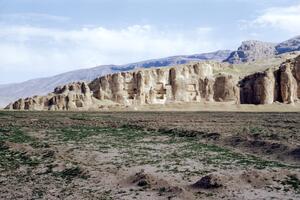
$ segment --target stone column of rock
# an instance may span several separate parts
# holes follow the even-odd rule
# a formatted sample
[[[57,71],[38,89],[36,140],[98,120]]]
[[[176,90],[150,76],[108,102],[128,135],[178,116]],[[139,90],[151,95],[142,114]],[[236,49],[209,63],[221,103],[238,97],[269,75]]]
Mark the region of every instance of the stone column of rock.
[[[199,87],[201,91],[201,97],[206,101],[214,102],[213,101],[215,100],[213,99],[214,93],[214,89],[213,87],[214,83],[214,79],[212,78],[206,77],[204,78],[200,78],[199,81]]]
[[[105,76],[101,78],[100,77],[100,82],[98,88],[99,86],[99,94],[100,100],[108,99],[112,99],[112,95],[111,84],[112,76],[110,75],[106,76]]]
[[[175,101],[177,94],[176,78],[177,78],[176,70],[175,68],[171,68],[169,71],[169,82],[171,86],[172,91],[172,95],[173,101]]]
[[[262,104],[272,104],[274,102],[275,94],[275,80],[274,73],[272,69],[268,69],[265,73],[265,76],[263,77],[263,81],[262,96],[260,102]]]
[[[295,78],[297,82],[297,96],[299,100],[300,98],[300,56],[298,56],[295,60],[294,67],[292,73],[293,73]]]
[[[186,86],[185,81],[186,75],[186,71],[185,69],[177,68],[172,68],[170,71],[170,85],[172,86],[173,100],[176,101],[180,101],[185,102],[186,100]]]
[[[117,73],[112,75],[112,80],[110,84],[110,88],[112,92],[112,100],[116,102],[121,104],[125,104],[127,102],[125,102],[126,100],[124,96],[128,96],[124,93],[124,77],[120,74],[122,73]]]
[[[157,71],[156,69],[154,70],[147,70],[143,73],[144,75],[145,84],[144,85],[144,90],[146,94],[146,103],[149,104],[155,104],[157,101],[157,97],[158,93],[157,88]]]
[[[144,75],[142,71],[139,71],[136,75],[136,80],[137,84],[136,82],[137,88],[137,98],[138,104],[145,104],[146,100],[145,95],[145,84]]]
[[[284,103],[293,103],[298,99],[297,94],[297,82],[293,75],[291,71],[291,67],[290,63],[286,63],[280,67],[281,75],[280,79],[281,91],[281,96]]]

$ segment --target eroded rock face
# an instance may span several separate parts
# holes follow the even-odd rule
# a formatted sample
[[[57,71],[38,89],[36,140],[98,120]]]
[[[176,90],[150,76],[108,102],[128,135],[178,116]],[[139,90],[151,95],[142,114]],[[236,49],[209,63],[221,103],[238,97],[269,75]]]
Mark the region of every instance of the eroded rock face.
[[[159,68],[112,74],[97,78],[88,84],[84,83],[74,83],[55,88],[54,92],[42,97],[37,96],[19,100],[6,107],[10,109],[25,110],[81,110],[98,109],[95,105],[95,101],[105,102],[110,101],[120,105],[162,104],[174,102],[184,102],[217,101],[226,101],[238,99],[236,88],[237,83],[232,76],[223,75],[216,78],[213,77],[213,67],[221,64],[214,62],[204,62],[178,66],[170,68]],[[220,90],[218,87],[220,84]]]
[[[282,101],[285,103],[292,103],[298,99],[297,92],[297,88],[298,88],[296,79],[295,78],[292,73],[291,69],[292,65],[291,67],[290,63],[287,63],[283,65],[282,65],[280,69],[280,81],[281,93]]]
[[[212,70],[212,64],[208,62],[203,63],[198,63],[189,65],[185,65],[169,68],[163,68],[135,71],[137,72],[127,72],[109,75],[96,79],[89,84],[90,88],[94,93],[95,98],[102,100],[112,100],[120,104],[126,105],[143,104],[163,104],[173,102],[199,102],[203,97],[207,100],[213,100],[213,82],[214,82]]]
[[[110,102],[114,105],[129,106],[134,105],[157,104],[163,104],[177,102],[198,102],[202,101],[231,102],[246,104],[271,104],[277,101],[285,103],[293,103],[300,98],[300,56],[296,58],[288,60],[277,68],[271,68],[263,72],[259,72],[245,77],[238,82],[237,78],[231,75],[225,74],[213,75],[213,68],[222,66],[216,62],[206,62],[196,63],[168,68],[158,68],[111,74],[97,78],[88,84],[84,82],[73,83],[60,87],[55,88],[54,92],[44,96],[36,96],[29,98],[19,100],[7,106],[7,109],[24,110],[96,110],[103,106],[102,102]]]
[[[300,56],[298,57],[287,61],[281,64],[280,69],[269,69],[263,72],[259,72],[246,77],[240,81],[240,99],[242,104],[271,104],[276,101],[284,103],[293,103],[297,101],[300,97],[299,87],[300,83]]]
[[[236,83],[237,83],[237,80],[231,75],[226,75],[222,74],[224,75],[220,75],[215,78],[214,87],[214,100],[217,101],[234,101],[237,103],[239,103],[239,89]]]
[[[240,83],[240,100],[242,104],[270,104],[277,100],[277,98],[275,94],[276,89],[274,88],[276,87],[275,82],[275,78],[274,71],[270,69],[269,70],[262,72],[256,73],[252,75],[245,77]]]
[[[79,110],[88,108],[89,106],[93,104],[92,96],[92,92],[90,90],[88,86],[85,82],[76,82],[78,83],[73,83],[59,87],[55,88],[53,93],[51,93],[46,96],[36,96],[24,99],[20,99],[17,101],[7,106],[7,109],[22,110]]]

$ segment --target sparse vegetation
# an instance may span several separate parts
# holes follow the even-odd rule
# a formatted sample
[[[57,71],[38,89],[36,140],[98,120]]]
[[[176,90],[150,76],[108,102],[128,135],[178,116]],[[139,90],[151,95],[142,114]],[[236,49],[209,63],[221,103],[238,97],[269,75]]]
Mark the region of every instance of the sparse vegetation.
[[[59,112],[55,113],[41,112],[1,112],[0,117],[0,172],[7,178],[5,182],[13,189],[22,191],[23,184],[21,180],[25,179],[31,184],[42,184],[39,190],[32,188],[32,196],[25,196],[32,198],[45,198],[45,192],[51,187],[63,197],[84,198],[113,199],[126,196],[130,199],[137,198],[146,195],[168,198],[180,193],[181,189],[168,184],[175,176],[180,182],[180,186],[190,184],[208,174],[220,171],[233,174],[233,181],[235,174],[250,173],[253,169],[263,174],[270,171],[278,173],[282,178],[274,186],[266,184],[266,188],[274,193],[287,193],[293,197],[299,193],[299,182],[298,177],[300,168],[297,160],[281,160],[280,155],[286,152],[274,151],[274,155],[263,151],[266,149],[272,152],[272,148],[283,147],[284,151],[289,152],[289,141],[299,141],[298,128],[299,114],[292,114],[284,119],[289,124],[280,123],[281,115],[274,114],[271,118],[262,114],[198,113],[116,113],[112,117],[112,113],[67,113]],[[128,172],[142,167],[159,176],[153,183],[160,183],[160,178],[169,182],[162,181],[161,185],[154,186],[146,178],[123,188],[122,181],[130,176]],[[217,193],[209,191],[200,193],[196,190],[194,194],[197,198],[219,197]],[[254,183],[258,175],[254,174],[251,180],[245,180],[248,185]],[[3,187],[0,192],[9,196],[8,190]],[[298,175],[294,176],[283,175],[287,171]],[[113,182],[114,188],[109,187],[109,179]],[[250,125],[243,120],[246,118],[251,121]],[[260,145],[251,147],[252,142]],[[277,137],[269,137],[272,133]],[[236,175],[238,180],[242,175]],[[246,143],[249,137],[251,142]],[[242,190],[242,185],[238,187]]]
[[[291,175],[287,177],[285,181],[282,182],[283,185],[291,187],[292,189],[298,193],[300,193],[300,181],[296,175]]]

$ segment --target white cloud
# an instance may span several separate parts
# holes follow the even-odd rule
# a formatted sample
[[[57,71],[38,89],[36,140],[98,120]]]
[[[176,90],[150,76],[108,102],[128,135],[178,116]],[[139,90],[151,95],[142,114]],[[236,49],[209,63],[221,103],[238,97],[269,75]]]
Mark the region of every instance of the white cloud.
[[[44,28],[29,26],[12,26],[2,25],[0,28],[0,71],[6,73],[0,73],[0,80],[13,81],[13,77],[25,71],[32,76],[23,78],[23,80],[37,76],[46,76],[70,70],[86,67],[91,67],[103,64],[123,64],[148,59],[180,54],[190,54],[210,51],[222,48],[221,44],[213,40],[212,35],[213,30],[209,27],[202,27],[189,31],[175,32],[168,30],[161,30],[149,25],[136,25],[127,27],[123,29],[108,29],[103,27],[85,28],[77,30],[69,30]]]
[[[300,32],[300,4],[296,5],[295,5],[287,7],[275,7],[264,10],[260,15],[253,20],[251,21],[244,21],[246,20],[241,21],[243,28],[247,28],[245,29],[252,28],[273,28],[285,31],[291,34],[299,34]]]

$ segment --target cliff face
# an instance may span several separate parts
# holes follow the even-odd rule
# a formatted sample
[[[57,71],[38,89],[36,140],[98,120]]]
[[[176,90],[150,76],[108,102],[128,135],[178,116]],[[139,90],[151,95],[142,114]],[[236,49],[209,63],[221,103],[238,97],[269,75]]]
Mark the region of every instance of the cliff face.
[[[300,56],[296,57],[298,58],[288,60],[280,65],[279,69],[269,69],[263,72],[256,73],[246,77],[240,81],[240,99],[242,104],[270,104],[276,101],[284,103],[293,103],[300,98]]]
[[[288,60],[282,64],[277,69],[271,68],[263,72],[259,72],[245,77],[239,81],[231,75],[221,74],[213,76],[213,68],[221,67],[221,64],[214,62],[204,62],[191,64],[168,68],[162,68],[146,69],[130,72],[115,73],[97,78],[88,84],[83,82],[72,83],[61,87],[55,88],[54,92],[44,96],[36,96],[29,98],[19,100],[7,106],[7,109],[24,110],[98,110],[101,106],[101,102],[109,102],[123,106],[153,104],[163,104],[177,102],[198,102],[203,101],[210,102],[214,101],[221,102],[232,102],[244,104],[271,104],[276,101],[284,103],[293,103],[300,98],[300,55],[297,58]]]
[[[67,84],[72,82],[85,81],[89,82],[93,80],[98,77],[103,76],[108,74],[121,72],[139,69],[160,67],[171,66],[181,64],[185,64],[191,62],[197,62],[209,60],[216,61],[221,61],[227,58],[232,51],[226,50],[221,50],[215,52],[199,54],[187,55],[182,55],[144,61],[122,65],[104,65],[91,68],[87,69],[83,69],[72,71],[65,73],[56,75],[56,76],[34,79],[20,83],[3,85],[0,85],[0,108],[6,105],[10,102],[22,97],[22,98],[35,95],[44,95],[52,91],[58,85],[62,85]]]
[[[199,101],[203,98],[209,100],[213,100],[213,83],[214,85],[212,70],[212,63],[199,63],[197,64],[180,66],[171,68],[163,68],[147,70],[142,70],[134,72],[127,72],[109,75],[96,79],[89,84],[90,88],[94,92],[94,96],[98,99],[105,100],[105,99],[114,101],[120,104],[128,105],[139,104],[162,104],[179,101],[186,102],[195,102]]]
[[[169,68],[159,68],[112,74],[100,77],[87,84],[83,82],[69,84],[55,89],[54,92],[42,97],[38,96],[19,100],[9,105],[6,109],[29,110],[82,110],[97,109],[97,102],[110,101],[120,105],[164,104],[174,102],[189,102],[212,101],[238,101],[239,97],[237,82],[231,75],[220,75],[214,78],[213,75],[213,68],[220,64],[213,62],[202,62],[193,64],[185,65]]]

